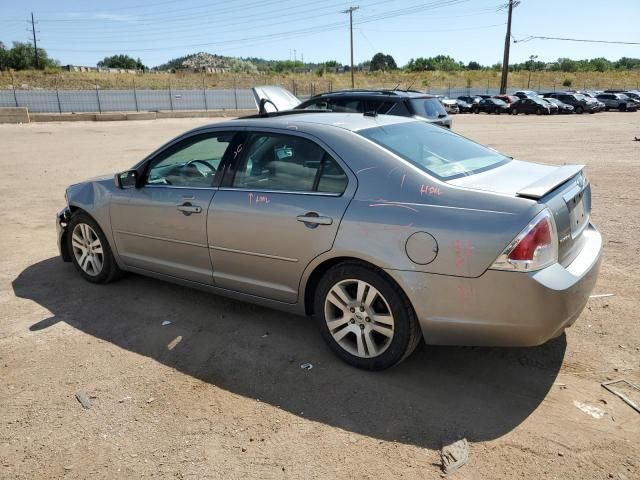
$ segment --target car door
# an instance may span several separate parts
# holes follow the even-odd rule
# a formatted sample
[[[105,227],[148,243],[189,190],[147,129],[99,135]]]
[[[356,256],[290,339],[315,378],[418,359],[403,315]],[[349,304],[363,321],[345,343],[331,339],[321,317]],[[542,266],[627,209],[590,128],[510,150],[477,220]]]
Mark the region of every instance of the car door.
[[[128,266],[205,284],[213,284],[213,275],[207,240],[207,211],[216,191],[215,185],[219,178],[218,169],[236,134],[227,132],[193,135],[169,147],[152,158],[145,166],[137,188],[117,189],[113,196],[110,209],[111,222],[116,247],[121,260]]]
[[[246,138],[243,153],[232,166],[232,170],[214,198],[208,216],[209,244],[211,258],[214,265],[214,282],[216,286],[257,296],[289,303],[297,302],[300,279],[306,267],[315,257],[331,249],[342,217],[355,191],[356,180],[353,174],[333,152],[313,138],[297,132],[253,131]]]

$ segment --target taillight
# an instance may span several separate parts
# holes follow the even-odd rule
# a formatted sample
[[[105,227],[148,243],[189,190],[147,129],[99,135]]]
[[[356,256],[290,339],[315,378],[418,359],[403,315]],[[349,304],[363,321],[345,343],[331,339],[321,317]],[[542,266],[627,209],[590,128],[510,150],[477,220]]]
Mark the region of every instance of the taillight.
[[[554,220],[549,210],[545,209],[532,220],[529,224],[508,246],[492,265],[491,269],[530,271],[542,269],[558,261],[558,239]]]

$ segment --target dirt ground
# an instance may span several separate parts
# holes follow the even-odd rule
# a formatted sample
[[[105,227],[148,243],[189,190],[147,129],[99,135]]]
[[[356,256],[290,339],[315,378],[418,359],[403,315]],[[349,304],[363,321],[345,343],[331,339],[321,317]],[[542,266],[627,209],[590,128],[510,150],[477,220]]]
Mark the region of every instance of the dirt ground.
[[[197,119],[126,122],[0,125],[1,208],[0,213],[0,478],[39,479],[75,478],[286,479],[337,478],[372,479],[440,479],[439,447],[450,438],[466,437],[470,443],[470,462],[449,478],[458,479],[531,478],[584,479],[640,479],[640,415],[599,385],[608,379],[625,378],[640,385],[640,195],[640,132],[640,113],[608,113],[554,117],[457,115],[454,130],[520,159],[553,163],[584,163],[593,188],[593,219],[604,234],[604,261],[595,293],[612,293],[616,296],[590,300],[588,307],[566,335],[541,347],[525,349],[422,347],[398,368],[371,374],[349,367],[332,355],[309,320],[133,275],[107,286],[90,285],[57,257],[54,216],[63,203],[67,184],[129,167],[148,152],[179,132],[212,120]],[[85,411],[74,395],[86,391],[92,407]],[[313,364],[311,371],[299,368],[305,361]],[[594,407],[594,417],[578,408]]]

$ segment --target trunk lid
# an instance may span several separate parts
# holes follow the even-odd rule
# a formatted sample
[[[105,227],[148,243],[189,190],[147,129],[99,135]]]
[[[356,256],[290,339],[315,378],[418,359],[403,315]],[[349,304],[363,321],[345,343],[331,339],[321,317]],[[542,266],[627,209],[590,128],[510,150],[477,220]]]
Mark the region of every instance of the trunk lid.
[[[451,180],[447,183],[462,187],[513,196],[534,201],[549,208],[554,218],[558,235],[559,249],[559,262],[566,267],[578,254],[583,246],[582,233],[589,223],[591,208],[591,194],[590,185],[582,171],[584,166],[578,165],[552,166],[514,160],[502,166],[476,174]]]

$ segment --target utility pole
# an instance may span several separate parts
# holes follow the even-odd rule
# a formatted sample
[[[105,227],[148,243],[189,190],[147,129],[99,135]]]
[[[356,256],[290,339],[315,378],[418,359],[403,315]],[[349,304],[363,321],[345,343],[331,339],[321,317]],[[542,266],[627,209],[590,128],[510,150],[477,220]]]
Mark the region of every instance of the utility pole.
[[[355,88],[354,74],[353,55],[353,12],[359,9],[359,6],[352,6],[346,10],[341,13],[349,13],[350,35],[350,64],[351,80],[351,84],[352,88]]]
[[[514,7],[518,5],[519,1],[509,0],[508,3],[508,16],[507,29],[505,39],[504,51],[502,69],[501,83],[500,88],[500,94],[506,94],[509,63],[509,52],[511,40],[511,32],[512,12]]]
[[[528,90],[530,87],[531,77],[531,73],[534,67],[534,64],[535,60],[539,57],[536,55],[531,55],[529,58],[529,73],[527,86]]]
[[[33,12],[31,12],[31,22],[32,26],[33,42],[35,58],[36,69],[39,69],[39,60],[37,46],[36,33],[35,28],[35,24]]]

